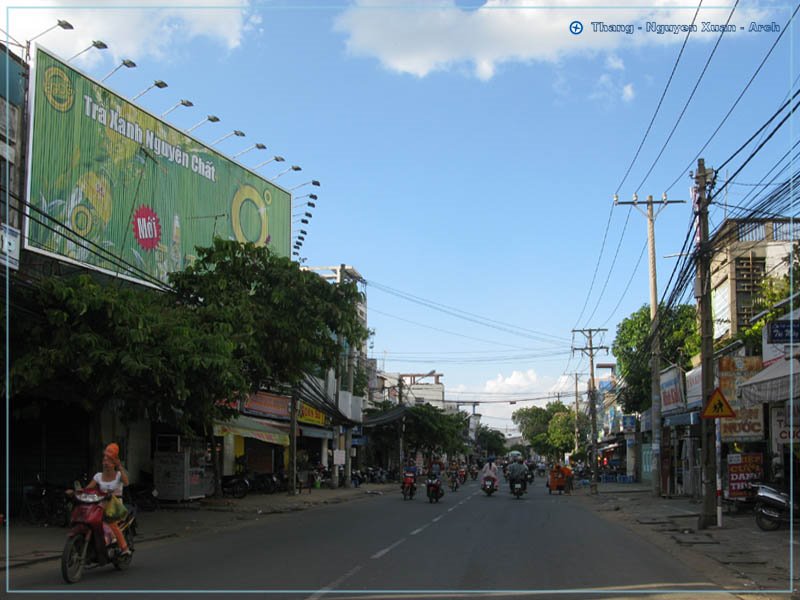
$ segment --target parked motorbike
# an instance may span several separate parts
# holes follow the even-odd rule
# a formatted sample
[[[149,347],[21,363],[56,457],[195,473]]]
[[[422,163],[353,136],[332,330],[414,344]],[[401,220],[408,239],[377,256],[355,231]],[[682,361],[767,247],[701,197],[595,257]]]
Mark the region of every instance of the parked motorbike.
[[[444,496],[444,492],[441,488],[441,480],[434,478],[429,478],[426,482],[426,491],[429,503],[438,503],[439,499]]]
[[[241,474],[222,476],[222,490],[224,495],[232,496],[238,499],[244,498],[250,490],[252,486],[248,478]]]
[[[496,490],[496,487],[494,481],[491,477],[484,477],[481,485],[481,489],[485,492],[487,496],[491,496]]]
[[[69,523],[70,514],[72,509],[72,500],[71,491],[67,486],[51,484],[42,479],[41,475],[37,473],[34,482],[23,487],[24,503],[24,517],[29,523],[66,527]]]
[[[62,553],[61,564],[62,578],[68,583],[77,583],[81,578],[85,568],[104,565],[111,563],[118,570],[124,570],[129,567],[132,559],[133,545],[135,530],[136,508],[132,507],[124,520],[118,524],[124,535],[131,554],[122,555],[115,536],[103,519],[104,509],[102,502],[107,495],[97,490],[79,490],[74,495],[75,505],[71,514],[71,527]]]
[[[762,484],[758,484],[756,493],[755,520],[759,528],[765,531],[772,531],[777,529],[783,524],[788,524],[792,517],[797,524],[800,515],[800,508],[797,503],[791,503],[789,495],[775,488]]]
[[[514,479],[511,483],[511,491],[514,497],[518,499],[525,493],[525,487],[523,481],[520,479]]]
[[[404,500],[413,500],[416,490],[416,477],[415,473],[411,472],[405,472],[403,478],[401,489]]]

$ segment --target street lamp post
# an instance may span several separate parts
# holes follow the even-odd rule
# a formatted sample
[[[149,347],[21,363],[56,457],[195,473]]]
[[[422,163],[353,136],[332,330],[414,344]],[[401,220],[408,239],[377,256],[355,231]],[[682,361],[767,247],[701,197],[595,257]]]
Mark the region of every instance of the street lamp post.
[[[134,68],[137,66],[135,62],[131,60],[127,59],[123,59],[122,62],[100,80],[100,82],[104,82],[106,80],[116,72],[123,67],[130,68]]]
[[[152,89],[154,88],[163,89],[169,86],[168,84],[162,80],[155,80],[152,84],[140,92],[131,99],[134,101],[142,96]]]
[[[187,130],[187,133],[191,132],[203,124],[207,122],[215,123],[220,121],[219,117],[212,115],[207,115],[207,117],[194,125]]]
[[[180,106],[189,107],[195,106],[190,100],[185,99],[181,99],[181,100],[167,110],[161,114],[161,119],[167,115],[174,110]]]
[[[246,134],[240,130],[233,130],[233,131],[219,138],[210,144],[209,143],[209,147],[212,147],[226,139],[234,135],[238,137],[245,137]]]
[[[286,158],[277,155],[272,157],[272,158],[257,165],[252,168],[254,170],[264,166],[274,161],[275,162],[284,162]]]
[[[103,41],[99,40],[94,40],[91,45],[77,53],[71,57],[65,62],[69,63],[70,62],[82,54],[93,48],[101,50],[107,49],[108,47]]]
[[[234,159],[254,149],[265,150],[267,146],[262,143],[255,143],[247,148],[233,155],[232,158]]]
[[[274,177],[273,177],[272,181],[273,181],[285,174],[291,171],[301,171],[302,169],[300,166],[296,165],[292,165],[292,166],[281,172]]]
[[[309,184],[316,187],[320,187],[321,183],[317,180],[312,180],[305,182],[294,187],[289,189],[290,192]]]

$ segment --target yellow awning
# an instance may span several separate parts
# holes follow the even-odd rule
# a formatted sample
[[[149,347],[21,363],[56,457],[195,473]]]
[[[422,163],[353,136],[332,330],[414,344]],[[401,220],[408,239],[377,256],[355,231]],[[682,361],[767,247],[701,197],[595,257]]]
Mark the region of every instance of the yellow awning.
[[[253,438],[265,442],[284,446],[288,446],[290,442],[287,432],[274,425],[269,422],[263,420],[242,416],[226,421],[216,421],[214,425],[214,435],[222,436],[220,435],[230,434]]]

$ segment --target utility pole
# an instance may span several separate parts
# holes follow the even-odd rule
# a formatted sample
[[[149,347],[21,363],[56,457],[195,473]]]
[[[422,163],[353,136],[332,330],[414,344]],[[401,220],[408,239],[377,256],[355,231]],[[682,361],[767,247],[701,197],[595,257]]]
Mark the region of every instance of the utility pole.
[[[698,221],[699,244],[697,273],[698,279],[695,292],[698,302],[701,332],[702,399],[704,407],[714,390],[714,371],[713,328],[711,298],[711,253],[709,244],[708,199],[706,195],[707,189],[713,185],[713,169],[706,169],[704,159],[700,158],[695,175],[696,209]],[[698,520],[698,529],[704,529],[716,523],[716,420],[702,419],[701,430],[701,439],[702,485],[703,493],[701,514]]]
[[[578,350],[588,354],[590,362],[589,397],[590,405],[591,433],[592,437],[591,442],[591,458],[592,478],[590,489],[590,494],[597,494],[597,423],[596,396],[594,372],[594,351],[604,349],[608,353],[608,346],[603,346],[595,347],[593,343],[593,334],[607,331],[607,329],[590,329],[574,329],[572,333],[580,333],[587,337],[588,341],[588,347],[578,348],[573,348],[573,351]]]
[[[290,404],[290,434],[289,457],[289,479],[288,490],[290,495],[295,495],[297,492],[297,440],[298,418],[298,408],[300,384],[295,384],[292,389]]]
[[[571,374],[574,376],[575,396],[575,415],[574,438],[574,452],[577,453],[579,449],[580,436],[578,418],[579,420],[579,394],[578,377],[584,373],[581,373],[576,372]]]
[[[634,194],[632,202],[619,202],[617,195],[613,196],[615,205],[631,205],[647,218],[649,258],[651,336],[651,401],[652,443],[652,494],[657,497],[661,495],[661,408],[660,385],[660,338],[658,326],[658,305],[655,242],[655,219],[668,204],[686,203],[682,200],[668,200],[664,192],[659,210],[654,213],[654,205],[653,196],[649,195],[646,202],[647,212],[641,210],[638,205],[638,195]]]

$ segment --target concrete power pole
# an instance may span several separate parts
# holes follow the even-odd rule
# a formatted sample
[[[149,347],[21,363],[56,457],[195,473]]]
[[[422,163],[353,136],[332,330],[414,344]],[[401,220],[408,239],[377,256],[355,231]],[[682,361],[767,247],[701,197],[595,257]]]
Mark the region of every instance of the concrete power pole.
[[[289,474],[288,491],[291,496],[297,493],[297,442],[298,416],[298,405],[300,393],[300,384],[296,384],[292,390],[290,405],[290,435],[289,458]]]
[[[575,390],[575,413],[574,442],[574,452],[577,453],[579,449],[579,400],[578,379],[578,375],[577,373],[574,374]]]
[[[686,203],[682,200],[667,201],[666,194],[662,195],[661,207],[654,213],[653,195],[649,195],[646,203],[647,209],[646,213],[639,208],[638,197],[635,193],[632,202],[619,202],[618,197],[614,196],[614,205],[631,205],[647,218],[648,234],[650,294],[651,338],[651,417],[653,438],[652,439],[652,494],[657,497],[661,495],[661,408],[660,385],[660,338],[658,326],[658,305],[655,242],[655,219],[668,204]]]
[[[589,398],[590,404],[590,414],[592,435],[591,446],[591,453],[592,479],[590,487],[590,492],[597,495],[597,421],[596,398],[594,371],[594,351],[603,349],[609,351],[607,346],[594,347],[593,342],[593,334],[607,331],[607,329],[580,329],[571,331],[580,333],[587,337],[588,341],[588,347],[578,348],[573,348],[573,350],[579,350],[588,354],[590,362]]]
[[[704,408],[714,390],[713,329],[711,298],[711,250],[709,246],[708,199],[706,195],[707,186],[713,185],[713,170],[705,168],[704,159],[700,158],[698,162],[695,178],[699,240],[698,264],[697,268],[698,282],[695,292],[698,302],[701,330],[702,395]],[[716,434],[715,420],[702,418],[701,434],[702,489],[703,494],[701,515],[698,520],[698,529],[704,529],[716,523]]]

